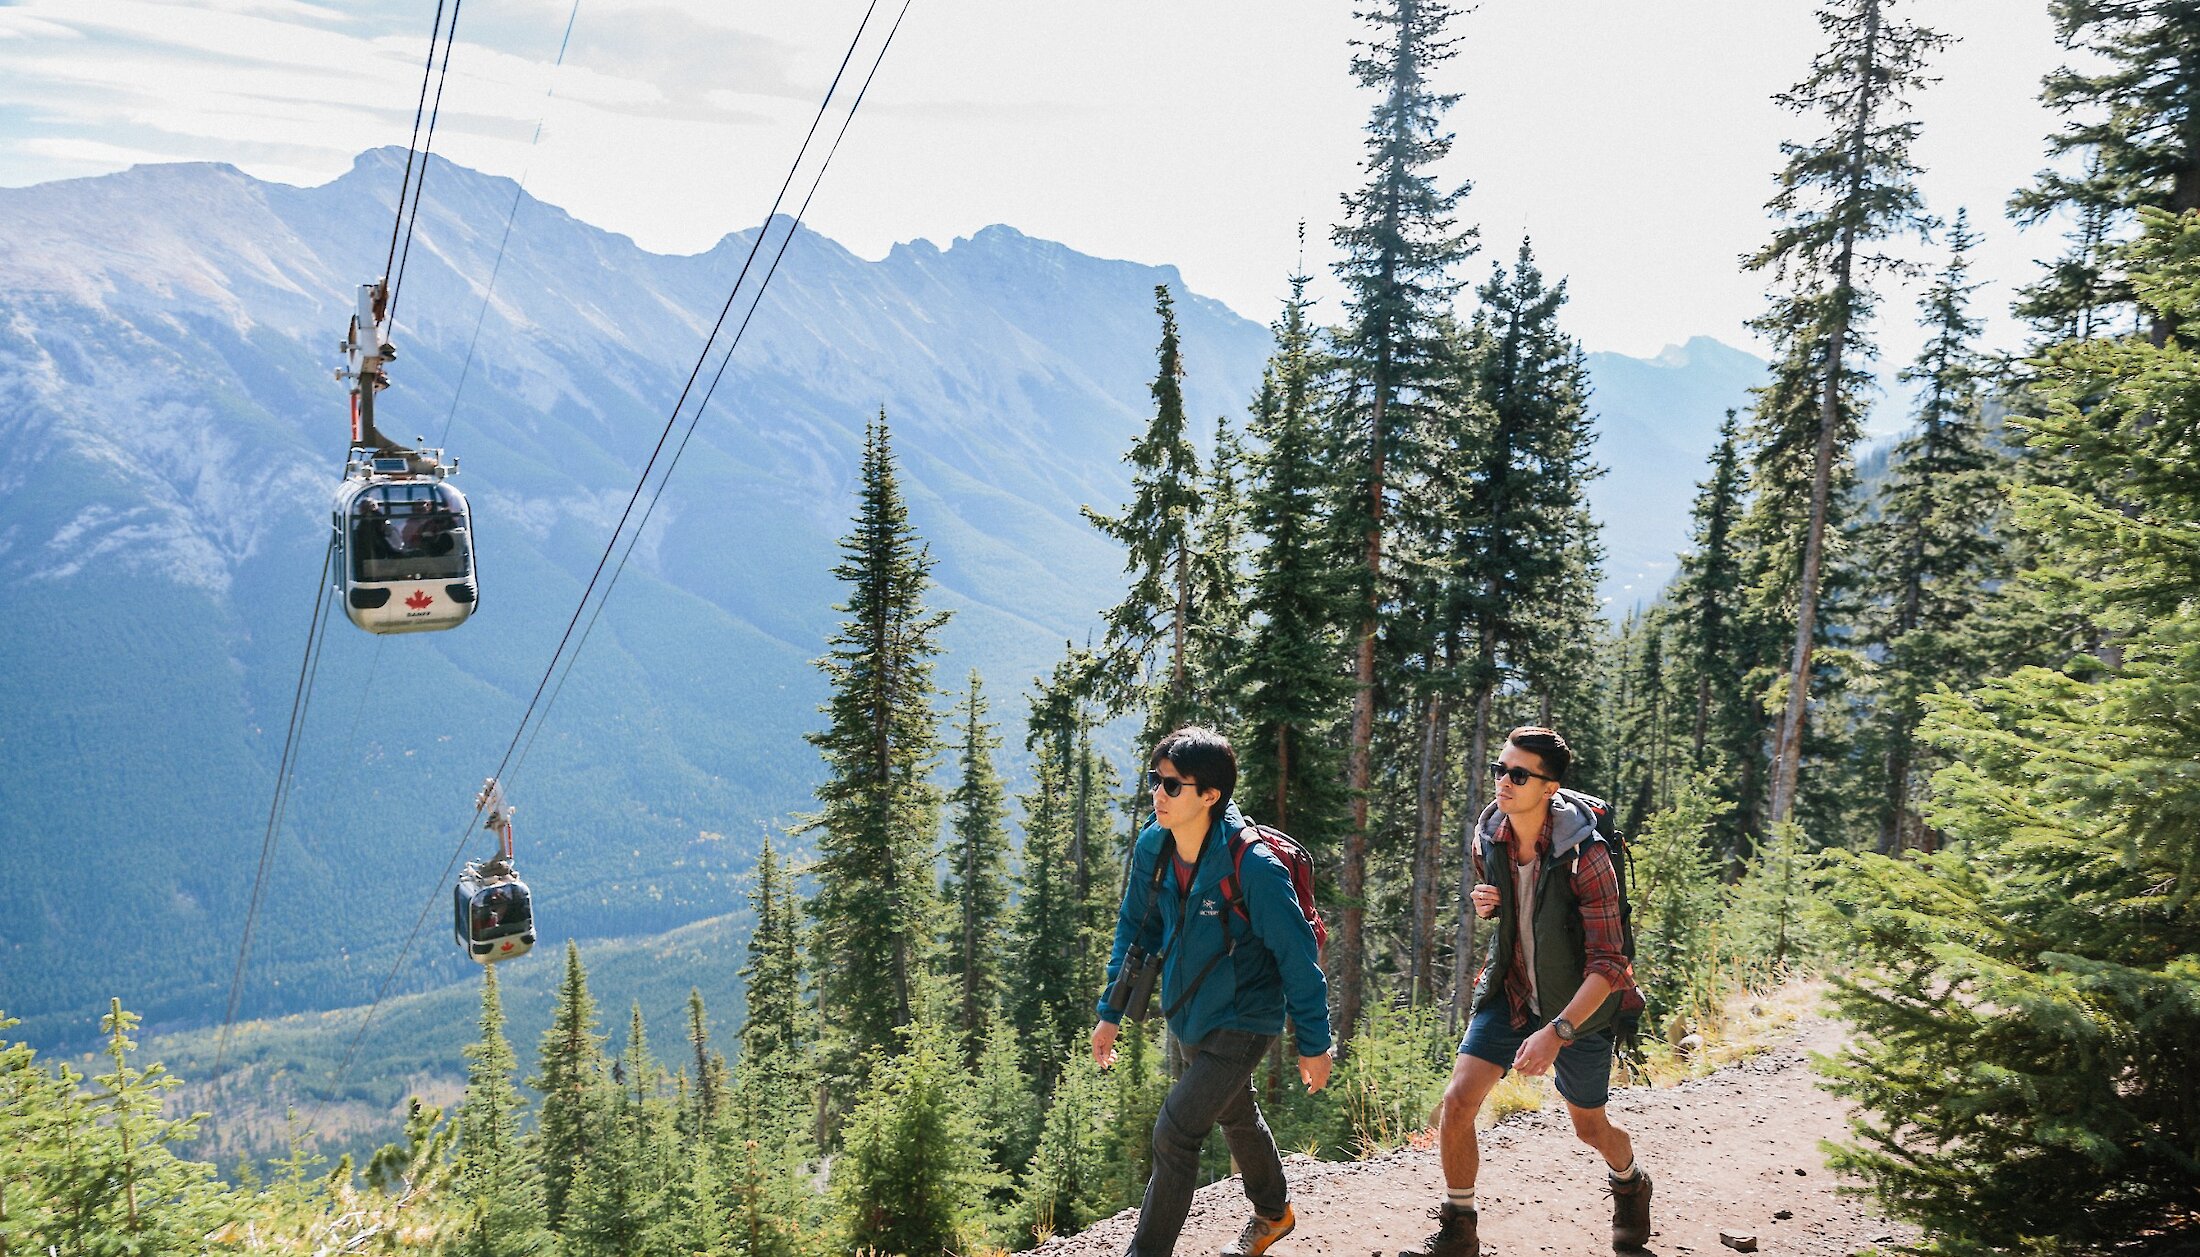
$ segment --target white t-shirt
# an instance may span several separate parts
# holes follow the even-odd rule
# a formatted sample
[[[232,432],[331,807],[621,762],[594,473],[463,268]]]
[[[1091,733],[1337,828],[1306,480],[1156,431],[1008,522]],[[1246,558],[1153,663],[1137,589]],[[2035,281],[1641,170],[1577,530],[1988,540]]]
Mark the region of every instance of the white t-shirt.
[[[1516,945],[1528,978],[1529,1010],[1535,1016],[1541,1017],[1536,977],[1537,972],[1533,926],[1534,896],[1541,859],[1532,859],[1526,864],[1514,862]]]

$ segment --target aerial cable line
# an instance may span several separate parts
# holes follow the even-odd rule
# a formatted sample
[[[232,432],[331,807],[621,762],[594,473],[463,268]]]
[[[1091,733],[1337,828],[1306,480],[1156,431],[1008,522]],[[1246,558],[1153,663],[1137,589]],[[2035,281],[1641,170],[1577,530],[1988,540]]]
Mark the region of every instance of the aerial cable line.
[[[494,291],[530,171],[528,167],[523,167],[484,292],[480,311],[473,329],[458,381],[454,388],[444,427],[437,443],[439,447],[446,443],[464,387],[470,375],[470,365],[475,355],[484,322],[491,305]],[[546,98],[555,98],[555,74],[565,59],[581,0],[574,0],[558,52],[552,66],[553,80],[546,94]],[[546,99],[545,114],[539,119],[529,146],[530,157],[537,146],[548,116]]]
[[[843,138],[847,132],[909,6],[910,0],[905,1],[821,164],[802,203],[787,228],[738,328],[725,350],[711,382],[691,416],[686,430],[637,525],[628,535],[626,545],[601,598],[597,600],[586,629],[567,659],[557,684],[530,734],[511,775],[516,778],[574,667],[623,572],[698,425],[703,412],[714,395],[743,336],[795,236]]]
[[[765,227],[758,234],[683,389],[645,465],[551,659],[494,774],[501,780],[556,669],[617,545],[621,535],[692,390],[703,369],[768,232],[768,228],[795,177],[877,7],[878,0],[871,0],[765,219]],[[484,812],[484,804],[480,800],[461,831],[451,858],[415,922],[340,1061],[334,1077],[339,1083],[347,1072],[380,1006],[441,892],[463,854],[465,842]],[[909,0],[905,0],[902,11],[905,15]]]
[[[413,184],[412,207],[405,220],[403,249],[398,254],[396,275],[390,280],[386,325],[394,328],[399,295],[407,266],[414,232],[423,199],[435,131],[440,112],[440,103],[447,77],[450,55],[455,43],[455,33],[463,0],[452,0],[451,21],[443,39],[443,57],[435,76],[436,87],[433,107],[429,110],[426,135],[420,149],[420,170],[418,179]],[[405,213],[401,202],[400,212]]]
[[[390,274],[395,265],[399,235],[403,228],[406,202],[411,186],[411,177],[427,100],[429,81],[433,74],[437,47],[442,35],[444,0],[438,0],[411,136],[408,142],[407,160],[397,203],[390,243],[383,270],[384,277]]]
[[[328,627],[334,616],[324,614],[330,600],[329,570],[336,547],[333,535],[325,551],[317,583],[318,590],[293,698],[293,702],[262,845],[227,1000],[213,1073],[217,1078],[222,1070],[240,1002],[257,914],[260,909],[298,758],[297,754]]]

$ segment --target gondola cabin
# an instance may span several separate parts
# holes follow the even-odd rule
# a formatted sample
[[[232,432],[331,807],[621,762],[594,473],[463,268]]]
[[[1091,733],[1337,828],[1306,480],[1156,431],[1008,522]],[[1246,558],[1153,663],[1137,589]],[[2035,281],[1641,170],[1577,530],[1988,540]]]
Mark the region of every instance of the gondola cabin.
[[[524,882],[492,865],[486,868],[469,862],[454,889],[454,935],[473,960],[486,965],[524,955],[533,947],[536,935],[530,892]]]
[[[449,629],[465,621],[479,604],[470,516],[464,496],[444,480],[446,470],[433,453],[410,452],[399,456],[354,456],[338,491],[333,512],[338,562],[337,579],[346,614],[360,629],[383,634]]]

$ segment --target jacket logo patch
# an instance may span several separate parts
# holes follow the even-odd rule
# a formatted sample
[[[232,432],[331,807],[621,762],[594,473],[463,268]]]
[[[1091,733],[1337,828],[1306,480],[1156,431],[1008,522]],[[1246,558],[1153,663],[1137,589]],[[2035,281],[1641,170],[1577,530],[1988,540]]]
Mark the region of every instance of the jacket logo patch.
[[[1215,899],[1208,897],[1203,897],[1200,915],[1205,916],[1219,916],[1219,905]]]

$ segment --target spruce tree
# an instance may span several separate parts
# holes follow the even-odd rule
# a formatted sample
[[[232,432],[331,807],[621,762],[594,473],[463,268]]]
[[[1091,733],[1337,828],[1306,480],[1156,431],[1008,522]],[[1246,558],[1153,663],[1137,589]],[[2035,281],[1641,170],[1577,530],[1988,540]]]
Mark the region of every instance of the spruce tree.
[[[988,1196],[998,1176],[986,1166],[973,1090],[954,1037],[945,1027],[918,1020],[906,1034],[905,1050],[877,1058],[864,1097],[850,1116],[842,1149],[832,1168],[832,1189],[840,1211],[842,1240],[838,1251],[916,1254],[971,1252],[984,1235]]]
[[[1090,1026],[1097,979],[1082,961],[1084,924],[1072,883],[1067,848],[1072,826],[1075,763],[1066,760],[1061,742],[1047,722],[1043,704],[1034,703],[1029,746],[1034,756],[1032,789],[1023,796],[1024,840],[1017,880],[1018,894],[1010,931],[1010,964],[1018,979],[1010,989],[1008,1009],[1022,1038],[1027,1061],[1042,1090],[1052,1085],[1054,1064],[1063,1052],[1082,1042]]]
[[[1680,557],[1680,572],[1669,593],[1672,618],[1685,645],[1682,664],[1693,689],[1690,727],[1691,767],[1700,772],[1719,768],[1714,777],[1727,782],[1756,765],[1748,740],[1749,731],[1757,722],[1748,708],[1750,696],[1741,687],[1737,634],[1743,569],[1735,529],[1746,505],[1735,410],[1728,410],[1719,428],[1707,479],[1699,484],[1693,506],[1689,548]],[[1733,786],[1722,786],[1722,795],[1747,815],[1753,813],[1755,801]]]
[[[42,1182],[25,1194],[23,1215],[30,1224],[28,1252],[55,1251],[97,1257],[188,1251],[203,1247],[203,1237],[237,1215],[240,1204],[219,1184],[213,1166],[179,1158],[174,1147],[192,1139],[205,1113],[165,1117],[165,1095],[182,1084],[157,1063],[141,1067],[131,1061],[138,1044],[129,1035],[141,1021],[115,999],[100,1024],[112,1068],[91,1078],[92,1091],[79,1092],[83,1077],[63,1065],[49,1086],[30,1058],[19,1054],[12,1091],[48,1110],[30,1114],[32,1132],[50,1135],[44,1147],[26,1150],[40,1169]]]
[[[2018,311],[2052,338],[2106,334],[2142,312],[2127,273],[2129,251],[2140,211],[2151,207],[2176,212],[2200,208],[2200,10],[2187,3],[2142,3],[2135,0],[2055,0],[2051,5],[2061,43],[2082,57],[2044,78],[2042,100],[2068,121],[2047,141],[2051,156],[2083,158],[2082,174],[2043,169],[2034,186],[2012,197],[2010,212],[2022,222],[2037,223],[2062,210],[2077,217],[2069,252],[2025,294]],[[2146,327],[2157,346],[2168,336],[2169,322],[2149,312]]]
[[[948,615],[927,610],[924,599],[933,560],[910,525],[899,485],[883,411],[866,430],[859,513],[833,574],[848,586],[848,601],[837,608],[845,617],[820,665],[831,686],[827,729],[807,736],[825,755],[827,774],[810,827],[820,835],[816,894],[812,901],[819,1006],[831,1031],[833,1072],[845,1078],[871,1052],[898,1050],[897,1029],[912,1020],[916,980],[924,972],[938,912],[933,873],[939,829],[939,790],[927,780],[940,749],[932,677],[937,634]]]
[[[700,1140],[712,1129],[724,1102],[725,1090],[729,1082],[727,1065],[723,1056],[711,1049],[707,1012],[699,989],[691,987],[688,1005],[688,1035],[695,1081],[689,1092],[688,1103],[682,1108],[682,1133],[692,1139]]]
[[[986,720],[987,708],[978,671],[972,670],[962,710],[958,785],[946,796],[951,812],[949,852],[943,898],[954,912],[953,935],[946,941],[947,966],[959,989],[959,1027],[968,1061],[975,1064],[987,1033],[986,1015],[997,1004],[1004,986],[1000,949],[1001,927],[1007,899],[1006,855],[1008,848],[1003,787],[992,760],[1000,740]]]
[[[1125,547],[1130,586],[1121,602],[1105,613],[1106,637],[1093,674],[1093,691],[1114,715],[1141,709],[1146,717],[1142,736],[1149,745],[1163,734],[1190,721],[1199,688],[1193,636],[1203,613],[1196,603],[1202,527],[1200,466],[1189,436],[1182,396],[1183,367],[1172,299],[1166,285],[1156,286],[1156,309],[1161,321],[1157,374],[1150,388],[1156,408],[1149,425],[1125,458],[1132,470],[1132,498],[1119,515],[1107,516],[1085,507],[1085,516],[1106,535]]]
[[[1238,798],[1251,815],[1299,837],[1324,863],[1335,854],[1330,839],[1345,812],[1340,734],[1348,683],[1337,662],[1343,656],[1342,627],[1353,615],[1325,533],[1325,469],[1317,392],[1319,367],[1306,294],[1307,275],[1291,278],[1291,296],[1273,329],[1277,346],[1266,366],[1254,410],[1245,524],[1254,536],[1246,610],[1249,631],[1230,685],[1241,706]]]
[[[1385,538],[1399,464],[1411,465],[1413,433],[1432,419],[1448,370],[1441,321],[1459,285],[1452,271],[1473,252],[1473,231],[1458,228],[1455,213],[1468,188],[1440,189],[1431,171],[1451,150],[1441,117],[1458,96],[1434,91],[1429,76],[1457,51],[1446,29],[1456,10],[1441,0],[1379,0],[1360,14],[1373,33],[1355,44],[1352,76],[1379,96],[1366,129],[1365,185],[1344,198],[1344,220],[1332,233],[1342,256],[1335,268],[1347,291],[1347,322],[1336,341],[1340,393],[1333,413],[1339,566],[1349,562],[1358,575],[1353,632],[1355,693],[1346,764],[1352,819],[1343,844],[1336,958],[1339,1039],[1348,1039],[1360,1013],[1367,957],[1364,937],[1377,696],[1377,638],[1383,627]]]
[[[518,1062],[506,1037],[495,966],[484,969],[480,1040],[464,1049],[469,1065],[467,1090],[454,1122],[457,1134],[452,1184],[457,1200],[458,1234],[451,1250],[472,1257],[509,1257],[551,1251],[555,1242],[544,1224],[543,1178],[520,1133],[525,1100],[513,1081]]]
[[[1548,699],[1585,668],[1598,550],[1585,496],[1587,482],[1601,472],[1592,465],[1587,373],[1580,347],[1560,330],[1556,318],[1566,299],[1565,283],[1546,284],[1524,239],[1511,272],[1499,267],[1484,286],[1462,359],[1461,404],[1454,422],[1456,527],[1448,541],[1449,600],[1458,608],[1445,616],[1466,634],[1467,737],[1464,799],[1459,811],[1462,846],[1484,807],[1493,738],[1493,700],[1508,682]],[[1455,1002],[1464,1009],[1472,976],[1470,880],[1462,885],[1455,929]]]
[[[1873,350],[1866,330],[1875,302],[1870,280],[1899,266],[1882,242],[1927,228],[1909,151],[1919,124],[1906,117],[1911,94],[1925,83],[1925,59],[1944,44],[1943,36],[1890,17],[1891,0],[1833,0],[1817,14],[1828,43],[1801,84],[1776,98],[1789,111],[1823,120],[1824,133],[1812,141],[1784,145],[1788,159],[1769,207],[1780,220],[1770,243],[1747,261],[1751,269],[1770,272],[1775,286],[1769,310],[1753,324],[1775,344],[1777,379],[1761,396],[1757,412],[1759,460],[1756,489],[1758,510],[1801,519],[1801,528],[1785,527],[1792,550],[1793,629],[1784,710],[1775,729],[1768,819],[1777,824],[1793,815],[1817,650],[1828,537],[1838,529],[1836,496],[1861,422],[1856,392]]]
[[[1978,242],[1960,213],[1949,236],[1950,259],[1924,296],[1925,316],[1933,335],[1917,362],[1901,378],[1921,388],[1917,428],[1894,448],[1888,479],[1879,496],[1879,517],[1864,530],[1863,548],[1873,580],[1873,607],[1861,627],[1862,642],[1880,650],[1877,722],[1886,785],[1877,825],[1877,848],[1883,855],[1921,840],[1916,814],[1918,697],[1940,683],[1963,689],[1978,679],[1983,660],[1965,629],[1977,616],[1990,586],[2001,579],[1999,543],[1992,528],[2002,507],[2006,478],[2002,460],[1992,448],[1981,408],[1982,367],[1972,346],[1981,325],[1967,313],[1969,252]]]
[[[577,946],[569,939],[565,952],[564,976],[554,1002],[551,1023],[539,1044],[536,1075],[527,1082],[543,1096],[536,1140],[541,1169],[546,1225],[555,1230],[562,1227],[575,1173],[592,1158],[594,1137],[600,1124],[597,1112],[598,1086],[607,1068],[596,1013]]]
[[[2200,757],[2200,587],[2192,521],[2200,516],[2200,430],[2191,396],[2200,356],[2200,215],[2142,211],[2146,235],[2129,253],[2132,290],[2164,338],[2069,342],[2038,363],[2043,408],[2031,441],[2058,451],[2077,473],[2065,484],[2024,483],[2016,491],[2016,526],[2030,537],[2041,566],[2031,574],[2111,632],[2116,650],[1997,675],[1967,694],[1933,693],[1922,735],[1946,754],[1926,816],[1963,848],[1893,859],[1867,854],[1850,860],[1839,898],[1857,968],[1838,987],[1840,1008],[1860,1035],[1835,1072],[1835,1088],[1867,1111],[1838,1165],[1867,1177],[1884,1205],[1922,1225],[1926,1252],[2114,1251],[2140,1238],[2162,1252],[2191,1246],[2200,1197],[2192,1135],[2200,1129],[2200,894],[2200,787],[2191,768]]]

